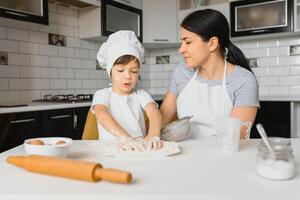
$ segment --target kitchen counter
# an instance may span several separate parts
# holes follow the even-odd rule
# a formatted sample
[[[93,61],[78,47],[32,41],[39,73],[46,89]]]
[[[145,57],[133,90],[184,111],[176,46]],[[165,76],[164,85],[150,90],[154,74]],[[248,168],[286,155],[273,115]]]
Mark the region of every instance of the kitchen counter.
[[[1,108],[0,106],[0,114],[9,113],[25,112],[32,111],[39,111],[43,110],[60,109],[70,108],[81,107],[86,107],[91,106],[92,102],[91,101],[89,102],[82,102],[70,103],[66,103],[46,102],[23,102],[15,103],[16,105],[21,104],[26,104],[27,106],[15,107],[11,107]],[[152,95],[152,98],[156,101],[160,101],[163,99],[163,95]],[[8,105],[11,105],[13,103],[8,103]]]
[[[57,200],[83,200],[97,200],[101,199],[110,200],[151,200],[198,200],[203,199],[207,200],[220,199],[241,200],[239,199],[254,200],[280,200],[284,199],[295,200],[300,199],[300,165],[296,166],[298,175],[293,179],[288,181],[273,181],[262,178],[257,175],[255,169],[257,148],[259,140],[242,141],[241,147],[239,152],[232,154],[226,154],[221,151],[218,140],[214,139],[208,140],[203,139],[201,140],[190,140],[179,143],[182,150],[181,154],[160,160],[149,160],[145,161],[137,160],[133,161],[117,160],[110,158],[102,157],[97,141],[75,141],[70,151],[69,158],[99,162],[105,167],[110,168],[115,168],[132,172],[133,176],[133,183],[128,185],[110,183],[103,181],[92,183],[31,173],[6,163],[5,160],[9,155],[25,155],[22,145],[0,154],[0,199],[21,200],[38,200],[42,199]],[[296,162],[300,163],[300,139],[293,139],[292,141]]]
[[[91,106],[91,104],[92,102],[72,103],[57,103],[39,102],[31,102],[27,103],[19,103],[22,104],[27,104],[27,106],[17,107],[0,108],[0,114],[9,113],[25,112],[34,111],[48,110],[57,109],[73,108],[78,107],[84,107]]]

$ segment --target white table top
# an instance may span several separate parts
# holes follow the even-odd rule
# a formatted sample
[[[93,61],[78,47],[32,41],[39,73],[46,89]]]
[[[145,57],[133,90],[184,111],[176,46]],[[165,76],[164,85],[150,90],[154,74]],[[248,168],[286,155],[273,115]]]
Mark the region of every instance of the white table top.
[[[164,160],[130,161],[122,161],[103,157],[99,151],[96,141],[75,141],[70,152],[69,158],[78,159],[96,162],[100,162],[104,167],[115,168],[132,172],[134,178],[133,183],[127,185],[111,183],[103,181],[93,183],[43,175],[28,172],[20,168],[8,164],[4,161],[8,155],[24,155],[23,145],[0,154],[0,199],[19,200],[62,199],[95,200],[103,199],[108,200],[113,199],[130,200],[143,199],[160,200],[173,199],[177,200],[202,199],[208,200],[213,199],[247,199],[256,200],[260,199],[265,200],[300,199],[300,165],[297,166],[297,175],[294,179],[287,181],[273,181],[262,178],[257,175],[255,169],[258,140],[242,141],[241,147],[239,152],[229,155],[222,152],[220,148],[217,140],[192,140],[179,143],[182,149],[182,153]],[[293,139],[292,141],[296,162],[300,163],[300,139]]]

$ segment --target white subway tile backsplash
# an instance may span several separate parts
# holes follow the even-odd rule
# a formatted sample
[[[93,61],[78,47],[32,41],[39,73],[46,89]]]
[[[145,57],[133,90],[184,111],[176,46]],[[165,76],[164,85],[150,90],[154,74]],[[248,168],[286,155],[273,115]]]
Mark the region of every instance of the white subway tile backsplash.
[[[269,48],[269,56],[288,56],[289,54],[289,47],[279,47],[275,48]]]
[[[75,49],[75,57],[78,58],[89,58],[89,51],[85,49]]]
[[[291,86],[290,91],[290,95],[293,96],[297,96],[295,95],[299,96],[300,94],[300,86]]]
[[[0,91],[0,102],[3,103],[8,103],[19,102],[20,100],[20,93],[17,91]]]
[[[259,40],[258,45],[258,47],[275,47],[279,45],[279,39],[277,38],[273,38],[275,39],[265,39]]]
[[[48,44],[48,33],[39,32],[35,32],[31,31],[29,33],[29,41],[31,42],[35,42],[39,43]]]
[[[291,75],[300,75],[300,66],[296,66],[294,67],[290,67],[291,69]]]
[[[60,25],[58,25],[58,34],[69,36],[74,36],[74,30],[72,26]]]
[[[97,82],[97,89],[99,90],[104,88],[109,87],[109,83],[111,83],[111,81],[107,79],[108,80],[99,80],[95,81]]]
[[[56,10],[56,4],[50,3],[48,3],[48,10],[51,11],[55,12]]]
[[[82,87],[82,80],[74,79],[70,80],[67,80],[67,88],[70,89],[81,89]]]
[[[39,78],[40,76],[40,68],[38,67],[31,67],[27,66],[25,67],[20,67],[20,77],[23,78]]]
[[[22,54],[8,53],[8,65],[19,65],[26,66],[30,65],[30,59],[29,55]]]
[[[30,65],[33,66],[49,66],[49,60],[48,56],[47,56],[31,55],[30,58]]]
[[[58,51],[57,46],[51,45],[40,44],[39,46],[40,50],[40,55],[56,56],[58,55]]]
[[[75,77],[75,73],[73,69],[59,69],[59,77],[60,79],[64,79],[69,78],[67,79],[73,78]]]
[[[280,38],[279,41],[279,45],[282,46],[286,46],[300,44],[300,38],[298,36],[294,36],[292,37]]]
[[[31,89],[36,90],[41,90],[50,89],[50,81],[47,79],[31,79],[30,85]]]
[[[283,87],[270,87],[269,90],[269,95],[280,96],[289,96],[290,94],[290,87],[286,87],[282,86]]]
[[[82,66],[82,64],[81,59],[73,58],[67,58],[67,67],[70,68],[81,68]]]
[[[20,70],[18,66],[12,66],[4,65],[0,65],[0,77],[7,78],[15,78],[20,77]]]
[[[163,80],[155,80],[157,81],[152,81],[150,85],[150,86],[155,88],[159,87],[163,87]]]
[[[57,78],[58,76],[58,69],[52,68],[41,68],[41,78]]]
[[[7,39],[16,40],[24,41],[28,41],[29,39],[29,32],[25,30],[11,28],[7,28]]]
[[[8,90],[9,89],[8,84],[8,79],[6,78],[0,78],[0,90]]]
[[[144,80],[150,80],[151,78],[151,73],[148,73],[144,72],[140,74],[142,80],[146,79]]]
[[[95,50],[89,50],[89,58],[92,59],[97,59],[97,52],[99,51]]]
[[[87,89],[90,88],[97,88],[97,80],[83,80],[82,82],[83,88]]]
[[[74,57],[74,50],[73,48],[65,47],[58,47],[58,55],[64,57]]]
[[[96,42],[96,43],[92,41],[82,40],[81,41],[82,48],[87,49],[94,50],[98,50],[100,46],[101,45],[101,41],[98,45],[98,42]],[[99,45],[99,47],[97,46]]]
[[[269,94],[269,88],[264,86],[259,86],[259,96],[268,96]]]
[[[79,28],[74,27],[73,30],[74,28],[74,37],[79,37]]]
[[[266,58],[260,58],[258,59],[259,63],[259,66],[267,66],[265,67],[272,66],[277,66],[278,64],[277,58],[271,57],[270,58],[268,57]]]
[[[170,75],[170,73],[166,72],[159,72],[161,73],[156,73],[156,77],[155,75],[156,79],[168,79]]]
[[[90,79],[103,79],[101,71],[97,70],[99,71],[94,70],[90,70],[92,71],[89,71],[89,75]]]
[[[81,70],[77,69],[76,71],[75,69],[75,78],[84,79],[88,79],[89,77],[89,71],[87,70]]]
[[[9,90],[25,90],[30,89],[30,79],[9,79]]]
[[[66,17],[65,15],[57,14],[59,13],[49,12],[49,22],[60,24],[66,24]]]
[[[39,54],[39,45],[36,43],[23,42],[19,42],[20,53],[31,54]]]
[[[156,58],[152,56],[150,57],[145,57],[145,64],[149,65],[156,64]]]
[[[300,85],[300,76],[290,76],[288,77],[280,77],[280,85],[286,86],[299,85]]]
[[[290,68],[287,66],[283,66],[281,67],[270,67],[269,70],[269,75],[272,76],[288,76],[290,73]]]
[[[82,68],[87,69],[96,69],[96,60],[88,60],[84,59],[84,61],[82,58]]]
[[[81,42],[79,38],[73,37],[66,37],[66,46],[69,47],[81,48]]]
[[[158,65],[149,65],[150,71],[153,72],[161,72],[162,70],[162,65],[160,64]]]
[[[58,25],[50,22],[49,25],[45,26],[41,26],[39,30],[40,32],[51,33],[57,34],[58,32]]]
[[[0,39],[0,51],[7,52],[18,52],[19,50],[19,45],[17,41],[8,40],[4,40]]]
[[[21,91],[20,94],[20,101],[25,102],[29,102],[34,99],[37,99],[41,98],[41,93],[40,91],[32,90],[30,91]]]
[[[0,26],[0,38],[6,39],[7,38],[6,35],[6,27],[2,26]]]
[[[49,57],[49,66],[54,67],[58,67],[62,68],[66,67],[66,58],[58,57]]]
[[[258,48],[256,49],[251,49],[250,52],[251,58],[260,58],[267,57],[269,53],[269,52],[268,48]]]
[[[70,26],[78,27],[79,25],[78,18],[76,17],[70,16],[66,16],[66,24],[68,24]]]
[[[57,79],[51,79],[50,82],[50,89],[67,89],[67,80]]]
[[[256,76],[268,76],[269,74],[269,67],[255,67],[257,68],[252,68],[252,70]]]
[[[300,56],[287,56],[285,57],[279,57],[279,64],[280,66],[289,65],[300,65]]]
[[[242,41],[240,45],[242,49],[257,48],[259,46],[258,41],[252,40],[254,41]]]
[[[259,85],[262,86],[274,86],[279,85],[279,77],[260,77],[259,80]]]

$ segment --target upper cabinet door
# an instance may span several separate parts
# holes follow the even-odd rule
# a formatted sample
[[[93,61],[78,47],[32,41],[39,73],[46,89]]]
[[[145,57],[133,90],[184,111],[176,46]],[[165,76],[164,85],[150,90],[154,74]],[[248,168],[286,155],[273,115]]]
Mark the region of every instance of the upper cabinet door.
[[[178,43],[178,22],[177,18],[178,4],[178,0],[144,0],[143,3],[143,43]]]

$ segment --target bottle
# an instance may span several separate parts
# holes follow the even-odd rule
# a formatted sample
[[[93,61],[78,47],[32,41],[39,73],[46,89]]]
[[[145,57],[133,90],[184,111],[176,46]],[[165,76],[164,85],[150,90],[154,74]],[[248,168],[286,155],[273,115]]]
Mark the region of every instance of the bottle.
[[[266,146],[263,141],[261,141],[258,148],[257,158],[256,173],[262,177],[274,180],[287,180],[292,179],[295,175],[295,165],[293,153],[290,139],[276,137],[272,137],[268,139],[272,148],[275,152],[276,158],[271,154]]]

